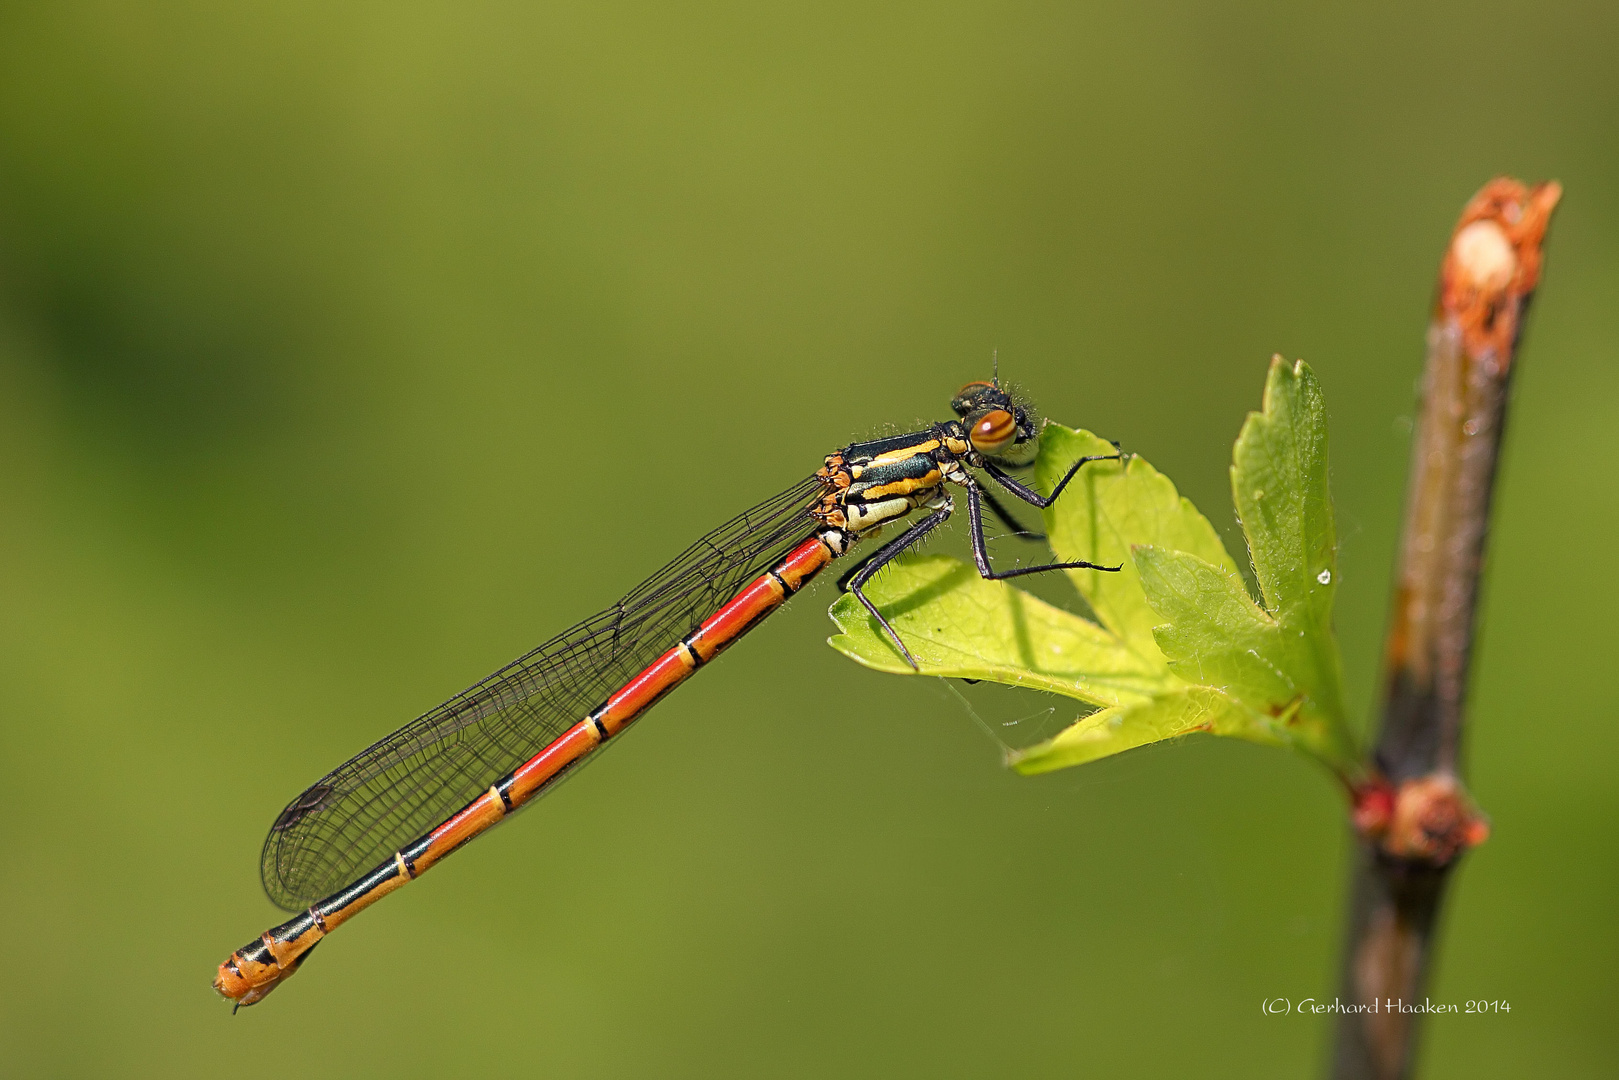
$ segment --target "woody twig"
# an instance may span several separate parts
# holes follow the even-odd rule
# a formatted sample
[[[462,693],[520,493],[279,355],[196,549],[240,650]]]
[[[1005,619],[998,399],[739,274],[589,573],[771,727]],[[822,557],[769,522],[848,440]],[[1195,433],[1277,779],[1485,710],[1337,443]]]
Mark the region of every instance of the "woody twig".
[[[1367,764],[1370,778],[1355,791],[1355,824],[1359,837],[1340,993],[1345,1002],[1378,1006],[1375,1011],[1345,1012],[1338,1023],[1332,1072],[1337,1080],[1391,1080],[1412,1075],[1418,1015],[1399,1009],[1421,1001],[1432,959],[1434,933],[1450,873],[1463,853],[1486,838],[1489,826],[1466,792],[1461,770],[1467,682],[1491,502],[1514,360],[1528,304],[1540,275],[1545,230],[1562,191],[1555,182],[1529,186],[1503,177],[1487,184],[1465,208],[1445,253],[1428,338],[1421,411],[1414,439],[1408,497],[1384,667],[1384,703],[1378,740]]]

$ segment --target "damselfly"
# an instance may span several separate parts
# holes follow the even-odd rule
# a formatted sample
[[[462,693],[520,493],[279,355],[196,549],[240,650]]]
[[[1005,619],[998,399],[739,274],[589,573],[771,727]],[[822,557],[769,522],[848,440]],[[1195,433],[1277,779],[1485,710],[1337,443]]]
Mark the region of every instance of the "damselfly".
[[[997,570],[991,566],[984,534],[985,507],[1023,536],[1038,536],[1023,529],[968,469],[980,471],[1023,502],[1047,508],[1086,463],[1120,455],[1080,457],[1045,496],[1005,471],[1033,462],[1039,429],[1029,410],[997,381],[969,383],[951,402],[957,418],[915,432],[854,444],[828,456],[819,471],[708,534],[612,606],[575,626],[401,728],[330,772],[289,803],[272,825],[260,856],[263,885],[274,904],[301,913],[235,952],[218,969],[214,987],[239,1006],[258,1003],[296,970],[325,936],[370,904],[425,872],[456,849],[550,789],[670,691],[807,585],[823,568],[878,531],[919,511],[921,516],[844,575],[839,584],[859,598],[907,663],[918,666],[902,638],[862,589],[876,572],[945,522],[955,509],[949,485],[966,491],[973,558],[984,579],[1002,579],[1058,569],[1119,570],[1077,560]]]

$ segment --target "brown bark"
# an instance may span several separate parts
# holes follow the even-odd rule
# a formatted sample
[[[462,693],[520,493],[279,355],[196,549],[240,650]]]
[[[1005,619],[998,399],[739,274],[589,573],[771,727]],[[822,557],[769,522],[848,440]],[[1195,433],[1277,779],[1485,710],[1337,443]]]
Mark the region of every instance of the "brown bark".
[[[1460,770],[1467,683],[1491,502],[1515,354],[1527,307],[1540,275],[1544,234],[1562,189],[1554,182],[1529,187],[1504,177],[1489,182],[1464,209],[1444,258],[1428,338],[1421,413],[1415,431],[1406,511],[1384,667],[1384,704],[1378,740],[1368,763],[1371,780],[1356,790],[1355,823],[1359,834],[1340,993],[1341,1002],[1377,1010],[1341,1014],[1332,1068],[1336,1080],[1390,1080],[1411,1076],[1420,1015],[1398,1010],[1421,1002],[1432,960],[1434,934],[1450,873],[1463,852],[1485,839],[1489,827],[1466,793]]]

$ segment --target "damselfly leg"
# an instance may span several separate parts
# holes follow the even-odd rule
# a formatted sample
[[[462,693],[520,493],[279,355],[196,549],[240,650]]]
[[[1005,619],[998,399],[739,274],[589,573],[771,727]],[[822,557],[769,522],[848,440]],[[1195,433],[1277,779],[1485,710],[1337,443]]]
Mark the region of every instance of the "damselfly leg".
[[[1033,530],[1020,523],[989,490],[985,489],[981,493],[985,504],[991,512],[1012,531],[1010,535],[1027,540],[1043,540],[1047,538],[1045,533]]]
[[[1111,455],[1087,455],[1074,462],[1048,496],[1042,496],[1033,489],[1005,472],[992,461],[985,461],[984,470],[1010,492],[1022,500],[1042,510],[1050,507],[1083,466],[1093,461],[1124,460],[1124,455],[1121,451]]]
[[[863,591],[863,586],[886,565],[905,551],[919,544],[926,535],[949,519],[953,512],[953,504],[948,502],[906,530],[903,534],[883,546],[849,577],[847,588],[875,618],[913,669],[920,670],[919,665],[889,621]]]
[[[1056,570],[1091,569],[1118,573],[1123,565],[1108,566],[1084,561],[1069,561],[1014,568],[1001,571],[994,570],[990,563],[983,529],[982,512],[980,508],[981,489],[974,481],[967,484],[970,533],[975,564],[981,577],[987,580],[1000,580]]]
[[[999,502],[963,469],[950,480],[965,488],[968,496],[969,535],[976,569],[983,579],[994,581],[1059,570],[1088,569],[1117,573],[1123,565],[1108,566],[1085,561],[1067,561],[997,570],[991,564],[984,530],[983,505],[988,504],[992,512],[1015,529],[1022,529]],[[953,504],[947,503],[928,517],[885,545],[840,579],[840,587],[853,594],[878,622],[912,669],[920,672],[920,666],[893,626],[863,591],[863,586],[878,572],[906,551],[918,545],[926,535],[948,518],[953,511]],[[1074,462],[1048,496],[1044,496],[1002,471],[986,458],[982,463],[985,470],[1017,497],[1042,509],[1050,507],[1082,467],[1092,461],[1123,460],[1122,452],[1111,455],[1088,455]]]

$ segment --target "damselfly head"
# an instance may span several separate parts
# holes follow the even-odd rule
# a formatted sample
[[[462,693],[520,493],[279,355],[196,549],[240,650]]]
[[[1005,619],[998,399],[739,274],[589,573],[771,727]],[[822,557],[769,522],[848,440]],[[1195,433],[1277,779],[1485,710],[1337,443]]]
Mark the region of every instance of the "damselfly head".
[[[986,457],[1008,465],[1026,465],[1034,460],[1038,447],[1038,420],[1029,407],[998,382],[973,382],[964,386],[952,400],[952,409],[961,419],[973,448]]]

